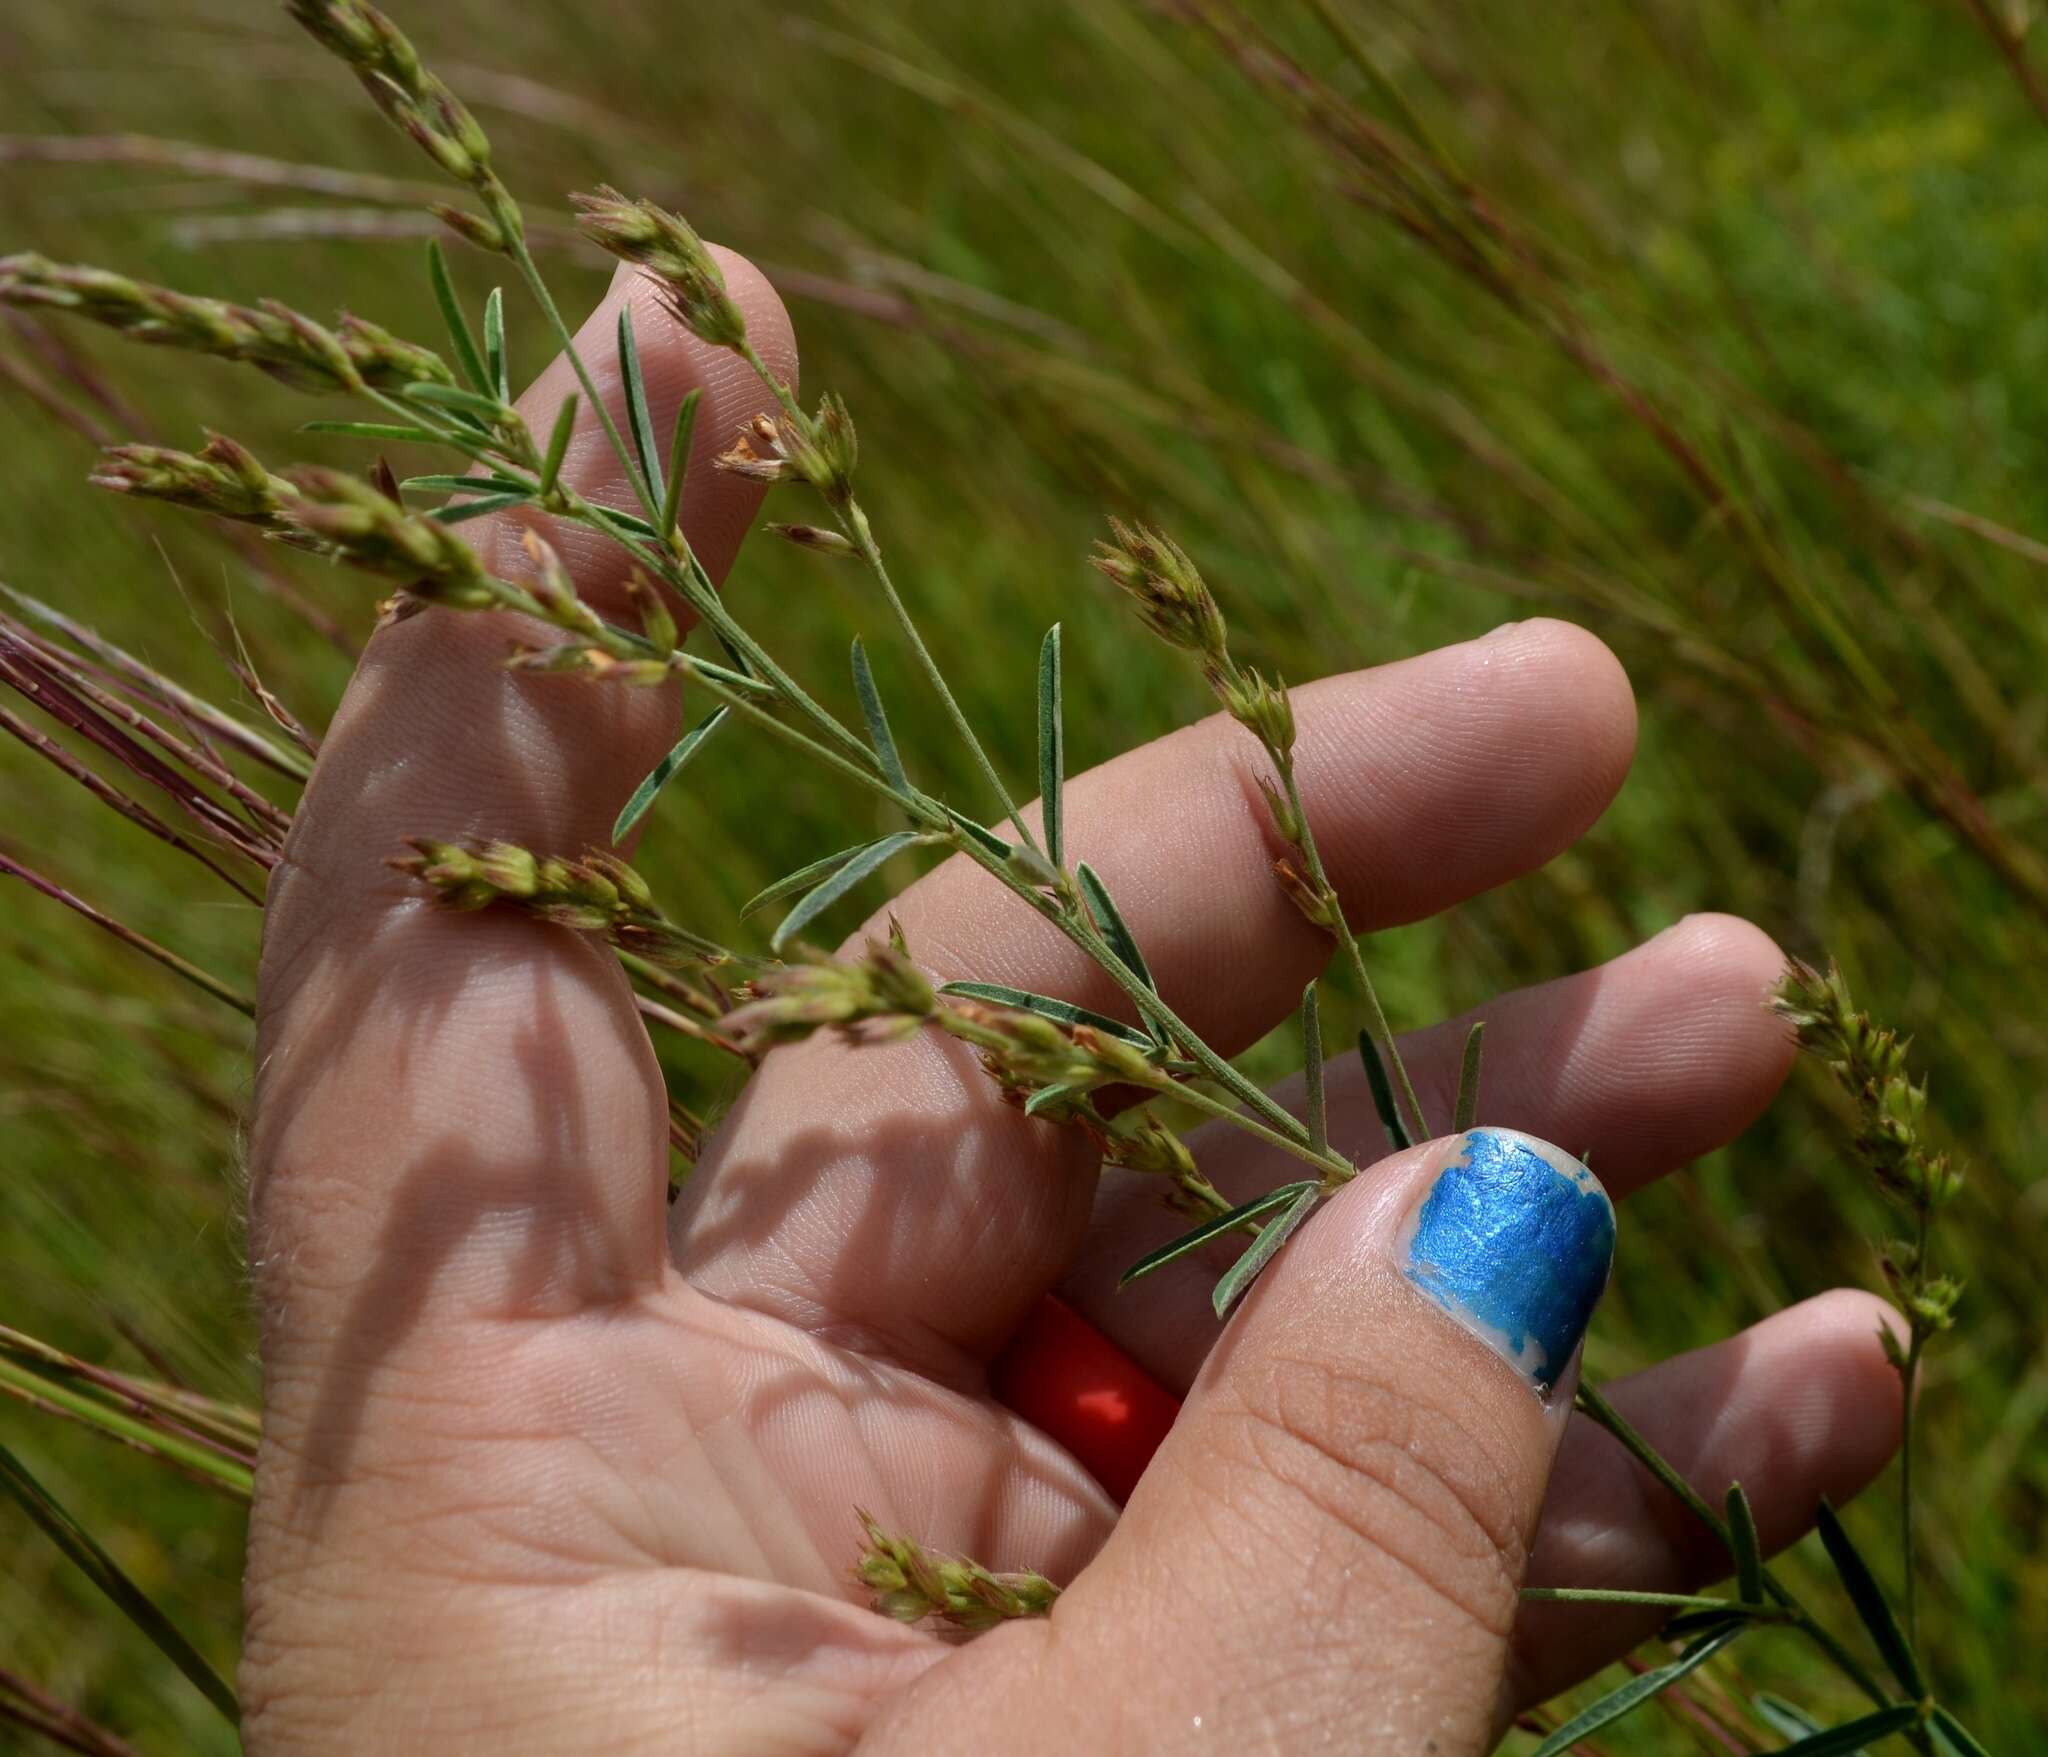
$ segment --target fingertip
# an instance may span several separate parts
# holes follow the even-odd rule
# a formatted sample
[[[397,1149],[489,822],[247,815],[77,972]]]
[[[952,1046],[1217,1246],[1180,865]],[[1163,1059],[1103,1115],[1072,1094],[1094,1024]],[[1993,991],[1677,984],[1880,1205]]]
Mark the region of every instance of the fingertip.
[[[1638,733],[1638,713],[1632,685],[1622,662],[1605,642],[1586,628],[1556,618],[1538,617],[1506,625],[1478,643],[1489,667],[1518,666],[1540,673],[1546,679],[1561,719],[1555,735],[1566,736],[1582,755],[1581,777],[1588,796],[1602,809],[1618,790],[1632,762]]]
[[[748,258],[724,246],[712,244],[708,247],[725,277],[728,291],[745,316],[750,341],[772,372],[795,390],[798,382],[799,357],[793,323],[779,293],[765,273]]]

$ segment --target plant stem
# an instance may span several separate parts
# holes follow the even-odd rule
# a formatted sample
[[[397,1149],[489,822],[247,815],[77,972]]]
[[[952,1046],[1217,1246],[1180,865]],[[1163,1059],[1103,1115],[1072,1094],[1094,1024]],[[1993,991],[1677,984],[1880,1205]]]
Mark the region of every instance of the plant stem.
[[[1429,1139],[1432,1133],[1358,945],[1325,870],[1319,848],[1301,799],[1291,755],[1279,763],[1283,782],[1301,832],[1299,845],[1308,864],[1309,877],[1319,892],[1333,900],[1329,929],[1346,955],[1367,1005],[1369,1025],[1417,1125],[1417,1141]]]
[[[1575,1399],[1579,1409],[1616,1438],[1683,1505],[1712,1530],[1733,1554],[1727,1523],[1658,1452],[1632,1426],[1596,1388],[1582,1380]],[[1878,1707],[1893,1706],[1892,1698],[1841,1642],[1822,1626],[1767,1567],[1761,1577],[1770,1596],[1790,1614],[1789,1619],[1833,1661],[1839,1670]]]
[[[1191,1086],[1184,1085],[1163,1076],[1154,1090],[1216,1118],[1230,1121],[1256,1138],[1307,1163],[1323,1173],[1326,1187],[1334,1188],[1356,1176],[1356,1168],[1334,1152],[1317,1152],[1311,1145],[1293,1140],[1244,1115],[1242,1111]]]
[[[1753,1604],[1706,1595],[1680,1594],[1609,1589],[1547,1588],[1523,1588],[1520,1596],[1526,1602],[1585,1603],[1651,1606],[1680,1610],[1725,1611],[1731,1615],[1740,1614],[1756,1621],[1787,1621],[1796,1613],[1779,1604]]]

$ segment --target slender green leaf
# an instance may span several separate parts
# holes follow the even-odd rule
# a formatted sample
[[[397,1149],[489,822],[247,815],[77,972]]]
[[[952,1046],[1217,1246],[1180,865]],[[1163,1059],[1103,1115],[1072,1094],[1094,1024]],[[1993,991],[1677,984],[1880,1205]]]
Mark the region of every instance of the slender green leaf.
[[[1393,1149],[1398,1150],[1411,1146],[1411,1138],[1398,1110],[1384,1061],[1368,1032],[1360,1031],[1358,1038],[1359,1052],[1366,1074],[1376,1112]]]
[[[1747,1623],[1753,1619],[1745,1615],[1732,1614],[1730,1609],[1711,1608],[1683,1612],[1671,1618],[1659,1631],[1660,1638],[1668,1641],[1679,1642],[1735,1624]]]
[[[660,504],[659,529],[662,540],[667,541],[674,532],[682,491],[686,480],[690,448],[698,409],[701,401],[701,389],[693,388],[681,399],[672,434],[666,483]]]
[[[861,711],[884,778],[901,793],[910,793],[910,787],[861,641],[856,635],[851,646],[851,664],[853,679]]]
[[[939,990],[941,994],[977,1000],[1031,1012],[1065,1025],[1086,1025],[1136,1047],[1154,1048],[1153,1040],[1138,1028],[1066,1001],[1002,985],[968,981],[945,983]]]
[[[489,387],[490,381],[473,335],[464,316],[438,241],[431,240],[427,249],[428,272],[435,299],[448,332],[460,371],[472,389],[481,392]]]
[[[859,851],[844,865],[803,897],[782,921],[771,938],[771,948],[779,953],[791,938],[899,851],[919,842],[917,832],[904,831],[892,834],[868,845]]]
[[[476,493],[486,490],[531,495],[532,489],[520,480],[493,472],[472,475],[428,474],[409,477],[399,482],[402,491],[426,493]]]
[[[684,660],[686,670],[709,678],[735,690],[756,694],[773,693],[772,687],[748,671],[738,671],[690,654]]]
[[[1859,1614],[1890,1671],[1906,1695],[1917,1701],[1927,1694],[1918,1662],[1868,1564],[1847,1533],[1828,1499],[1820,1500],[1815,1520],[1823,1543]]]
[[[705,743],[718,729],[730,712],[729,705],[720,705],[689,731],[661,760],[637,788],[620,813],[613,828],[612,841],[620,843],[651,807],[659,793],[676,774],[694,758]]]
[[[805,865],[771,884],[749,899],[740,912],[742,920],[768,904],[805,891],[852,859],[870,844],[862,843],[835,852]]]
[[[1932,1722],[1938,1733],[1962,1757],[1991,1757],[1988,1748],[1965,1728],[1947,1707],[1937,1705],[1932,1711]]]
[[[49,1414],[67,1418],[194,1475],[246,1502],[253,1488],[250,1467],[203,1438],[195,1439],[179,1429],[185,1424],[127,1398],[138,1415],[116,1406],[101,1395],[87,1393],[52,1375],[46,1366],[25,1364],[0,1353],[0,1389]]]
[[[1666,1665],[1637,1675],[1562,1725],[1545,1738],[1531,1757],[1557,1757],[1580,1739],[1616,1721],[1690,1673],[1743,1632],[1744,1625],[1737,1624],[1703,1637]]]
[[[453,410],[487,425],[494,425],[504,411],[504,405],[495,398],[456,387],[432,382],[416,382],[406,386],[403,393],[407,399]]]
[[[543,499],[553,491],[574,430],[579,404],[579,395],[571,391],[564,399],[558,411],[538,480],[537,495]]]
[[[133,1581],[87,1531],[47,1491],[8,1448],[0,1444],[0,1483],[45,1534],[158,1648],[233,1725],[240,1725],[240,1710],[235,1694],[155,1603]]]
[[[476,499],[434,509],[427,515],[443,525],[457,525],[513,506],[525,504],[532,498],[526,489],[515,492],[506,492],[482,496]]]
[[[298,429],[301,433],[336,435],[384,441],[437,445],[446,443],[446,435],[427,427],[362,421],[322,419],[301,423]]]
[[[1782,1757],[1795,1753],[1802,1757],[1844,1757],[1848,1753],[1860,1751],[1865,1745],[1910,1727],[1918,1720],[1920,1711],[1916,1704],[1897,1704],[1835,1727],[1821,1730],[1780,1748]]]
[[[1212,1304],[1218,1318],[1226,1318],[1234,1305],[1249,1289],[1281,1247],[1320,1202],[1322,1192],[1319,1183],[1309,1182],[1293,1199],[1285,1209],[1263,1226],[1258,1237],[1217,1283],[1212,1294]]]
[[[1304,990],[1300,1013],[1304,1052],[1305,1119],[1309,1130],[1309,1145],[1317,1154],[1328,1150],[1328,1129],[1324,1060],[1319,1004],[1319,982],[1311,981]]]
[[[647,487],[649,500],[657,505],[662,503],[665,494],[660,456],[657,449],[634,333],[630,303],[619,310],[617,329],[617,355],[621,372],[629,427],[641,475]]]
[[[1725,1515],[1737,1569],[1738,1595],[1744,1602],[1757,1603],[1764,1599],[1763,1566],[1759,1534],[1748,1496],[1738,1482],[1730,1485],[1725,1498]]]
[[[1008,861],[1014,852],[1012,845],[957,809],[941,802],[941,808],[952,822],[965,834],[997,859]]]
[[[1024,1115],[1036,1116],[1046,1109],[1065,1102],[1077,1096],[1084,1095],[1089,1088],[1080,1082],[1066,1082],[1042,1088],[1032,1094],[1024,1106]]]
[[[1235,1231],[1245,1223],[1293,1202],[1303,1193],[1318,1188],[1313,1179],[1279,1186],[1181,1235],[1142,1257],[1122,1274],[1117,1285],[1121,1288],[1206,1245]]]
[[[1462,1134],[1474,1127],[1477,1117],[1483,1044],[1484,1021],[1474,1023],[1469,1033],[1464,1048],[1460,1080],[1454,1112],[1453,1132]]]
[[[1041,647],[1038,682],[1038,714],[1041,821],[1046,855],[1055,868],[1064,868],[1063,813],[1064,752],[1061,625],[1055,623],[1046,634]]]
[[[1156,984],[1134,939],[1101,879],[1085,861],[1076,868],[1076,876],[1089,908],[1110,948],[1129,971],[1148,989],[1156,991]]]
[[[504,314],[504,297],[502,287],[494,287],[487,297],[484,310],[483,335],[486,368],[489,376],[486,390],[495,395],[501,404],[511,405],[509,366],[507,356]]]
[[[1768,1693],[1758,1693],[1751,1698],[1751,1705],[1758,1717],[1774,1732],[1787,1739],[1801,1738],[1826,1729],[1822,1723],[1798,1705]]]

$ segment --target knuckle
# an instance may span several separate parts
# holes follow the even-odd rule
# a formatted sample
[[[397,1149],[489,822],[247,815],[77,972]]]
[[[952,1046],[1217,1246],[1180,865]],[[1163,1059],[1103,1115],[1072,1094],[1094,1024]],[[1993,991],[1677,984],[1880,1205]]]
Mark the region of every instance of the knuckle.
[[[1470,1422],[1450,1400],[1426,1397],[1399,1375],[1296,1356],[1275,1356],[1236,1390],[1236,1427],[1242,1462],[1315,1529],[1319,1548],[1334,1534],[1355,1567],[1362,1556],[1419,1586],[1488,1635],[1505,1638],[1513,1624],[1527,1554],[1510,1479],[1497,1441]]]

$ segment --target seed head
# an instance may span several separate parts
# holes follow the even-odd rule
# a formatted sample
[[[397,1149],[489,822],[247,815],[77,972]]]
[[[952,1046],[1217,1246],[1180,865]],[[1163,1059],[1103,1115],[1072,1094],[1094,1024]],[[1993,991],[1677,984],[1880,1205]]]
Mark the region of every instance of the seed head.
[[[1218,695],[1227,713],[1256,735],[1276,762],[1283,760],[1296,741],[1296,721],[1285,683],[1270,682],[1257,671],[1249,668],[1221,680]]]
[[[818,952],[765,972],[750,984],[753,998],[725,1018],[725,1033],[751,1052],[805,1039],[828,1026],[855,1041],[893,1041],[913,1033],[933,1012],[937,1002],[928,980],[898,947],[870,940],[861,959],[836,959]]]
[[[856,558],[858,554],[856,547],[842,535],[814,525],[770,522],[766,527],[769,532],[797,546],[834,559]]]
[[[1036,1572],[995,1573],[970,1559],[928,1552],[912,1540],[885,1532],[870,1515],[860,1512],[865,1548],[855,1566],[855,1578],[872,1593],[875,1609],[900,1621],[913,1624],[931,1616],[965,1629],[981,1631],[1008,1620],[1048,1615],[1061,1589]]]
[[[270,475],[247,449],[224,435],[212,434],[197,454],[145,445],[122,445],[104,449],[89,480],[93,485],[118,493],[163,500],[232,520],[281,529],[292,490],[288,483]]]
[[[362,569],[399,580],[415,599],[460,609],[488,608],[500,601],[500,592],[472,549],[437,520],[407,511],[362,479],[336,469],[308,465],[293,470],[288,479],[296,494],[287,511],[290,523],[317,540],[334,556]]]
[[[660,290],[665,304],[692,334],[712,346],[734,350],[746,341],[746,320],[727,290],[723,274],[707,247],[683,218],[649,201],[627,197],[609,186],[571,196],[579,210],[576,220],[586,236],[610,253],[645,268]]]
[[[810,484],[835,506],[844,507],[852,499],[852,475],[858,459],[857,434],[843,401],[831,392],[822,399],[816,416],[786,415],[779,422],[762,414],[740,431],[733,447],[714,460],[717,467],[750,480],[773,484],[796,478]]]
[[[1208,667],[1219,670],[1227,663],[1227,636],[1220,610],[1195,565],[1180,547],[1159,532],[1111,519],[1111,539],[1098,542],[1091,564],[1133,598],[1144,622],[1169,643],[1201,655]]]
[[[454,383],[450,368],[432,351],[403,341],[373,323],[346,315],[333,330],[273,300],[253,308],[181,293],[91,266],[59,264],[32,253],[0,258],[0,303],[65,310],[116,329],[135,340],[247,362],[295,388],[312,391],[359,391],[365,387],[394,390],[416,382]]]

